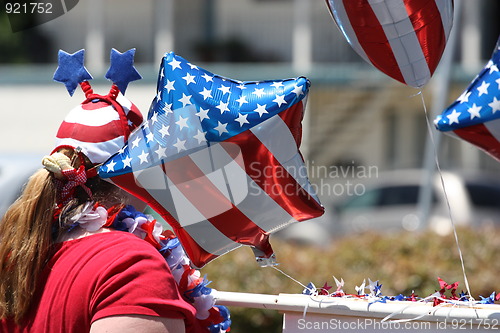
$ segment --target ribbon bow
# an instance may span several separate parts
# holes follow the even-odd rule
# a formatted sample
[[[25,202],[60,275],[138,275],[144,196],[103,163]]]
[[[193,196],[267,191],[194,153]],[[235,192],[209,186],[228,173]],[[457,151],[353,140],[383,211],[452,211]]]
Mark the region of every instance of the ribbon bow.
[[[81,186],[85,191],[90,198],[92,197],[91,191],[85,184],[87,180],[87,174],[84,165],[82,165],[77,169],[70,169],[62,170],[61,172],[65,178],[65,180],[55,179],[57,188],[57,202],[60,204],[65,205],[73,198],[75,189],[77,186]]]

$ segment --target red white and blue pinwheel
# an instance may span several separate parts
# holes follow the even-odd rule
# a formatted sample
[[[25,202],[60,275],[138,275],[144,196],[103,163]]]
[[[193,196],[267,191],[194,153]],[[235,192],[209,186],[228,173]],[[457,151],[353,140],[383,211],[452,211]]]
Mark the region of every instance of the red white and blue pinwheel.
[[[387,75],[407,85],[418,88],[426,84],[434,72],[442,56],[453,22],[453,0],[326,0],[329,9],[335,22],[353,49],[366,61],[374,66]]]
[[[306,78],[253,82],[242,82],[218,76],[200,68],[173,53],[164,55],[160,68],[156,96],[152,102],[147,121],[131,135],[123,149],[100,167],[98,174],[145,201],[163,217],[172,227],[194,265],[199,268],[213,259],[244,244],[252,246],[261,265],[273,264],[273,251],[269,243],[269,234],[294,222],[307,220],[322,215],[323,209],[308,180],[303,159],[299,151],[304,103],[310,84]]]
[[[491,59],[471,83],[465,91],[446,109],[434,121],[437,129],[445,133],[469,142],[477,146],[498,160],[500,160],[500,74],[499,70],[500,64],[500,37]]]

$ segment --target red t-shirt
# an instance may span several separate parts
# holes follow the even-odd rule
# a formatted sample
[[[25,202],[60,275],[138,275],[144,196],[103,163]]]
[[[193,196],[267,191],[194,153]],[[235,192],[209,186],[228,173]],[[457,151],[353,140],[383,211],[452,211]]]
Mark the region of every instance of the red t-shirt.
[[[176,285],[166,261],[154,247],[134,235],[125,232],[113,231],[93,235],[61,243],[44,271],[40,288],[27,321],[21,326],[16,326],[12,320],[3,320],[0,324],[0,332],[59,332],[64,333],[89,332],[91,323],[101,318],[117,315],[145,315],[172,318],[184,318],[187,332],[200,332],[195,316],[195,309],[181,298]]]

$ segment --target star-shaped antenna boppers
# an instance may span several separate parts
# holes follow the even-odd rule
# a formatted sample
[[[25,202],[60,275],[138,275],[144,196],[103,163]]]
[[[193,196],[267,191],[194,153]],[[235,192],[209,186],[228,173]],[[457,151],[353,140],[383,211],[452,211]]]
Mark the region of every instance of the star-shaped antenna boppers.
[[[134,61],[135,49],[131,49],[123,53],[120,52],[113,48],[110,55],[110,67],[106,73],[105,77],[110,80],[118,87],[120,91],[124,94],[127,87],[130,82],[136,80],[142,79],[142,76],[138,72],[133,65]]]
[[[58,57],[58,67],[54,75],[53,79],[58,82],[64,83],[71,97],[78,86],[81,82],[87,81],[93,78],[84,66],[84,54],[85,50],[83,49],[72,54],[70,54],[62,50],[59,50]]]

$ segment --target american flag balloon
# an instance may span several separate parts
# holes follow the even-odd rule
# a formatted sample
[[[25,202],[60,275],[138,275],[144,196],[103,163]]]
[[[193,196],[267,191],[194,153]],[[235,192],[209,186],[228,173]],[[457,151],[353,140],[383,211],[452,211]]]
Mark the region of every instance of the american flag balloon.
[[[253,82],[236,81],[213,74],[172,53],[167,53],[161,63],[156,96],[152,102],[147,121],[131,135],[123,149],[100,167],[99,174],[145,201],[170,224],[196,267],[201,267],[211,260],[244,244],[250,245],[263,261],[273,257],[273,251],[269,243],[269,234],[295,222],[322,216],[323,209],[308,179],[303,159],[299,151],[301,136],[301,122],[310,83],[306,78]]]
[[[421,87],[428,82],[435,70],[442,56],[453,22],[453,0],[326,0],[329,9],[335,22],[351,46],[363,59],[394,79],[413,87]]]
[[[437,129],[453,136],[467,141],[477,146],[485,151],[498,160],[500,160],[500,74],[499,70],[500,64],[500,37],[496,45],[491,59],[471,83],[465,91],[446,109],[435,120],[435,124]]]

